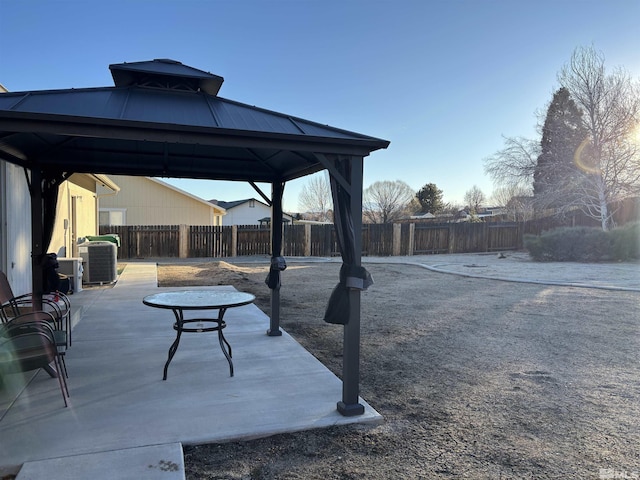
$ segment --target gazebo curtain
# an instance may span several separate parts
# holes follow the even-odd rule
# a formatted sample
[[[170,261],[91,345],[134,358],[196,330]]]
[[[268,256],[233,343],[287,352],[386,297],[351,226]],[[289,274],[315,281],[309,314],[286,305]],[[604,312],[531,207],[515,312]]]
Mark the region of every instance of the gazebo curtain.
[[[42,245],[43,247],[42,255],[46,254],[51,242],[54,230],[58,200],[59,188],[66,178],[63,174],[60,173],[44,174],[42,181],[43,223]]]
[[[44,289],[43,261],[52,239],[55,223],[59,189],[60,185],[72,174],[49,170],[45,171],[35,168],[30,170],[30,175],[25,169],[31,199],[32,223],[32,290],[36,309],[41,307],[42,293]]]
[[[271,241],[271,262],[269,272],[265,282],[271,290],[280,290],[281,283],[280,272],[286,269],[285,259],[281,256],[282,252],[282,223],[283,214],[282,201],[284,189],[284,183],[274,183],[272,186],[272,196]]]
[[[340,270],[339,282],[332,292],[324,317],[324,322],[345,325],[349,322],[350,308],[350,302],[349,289],[356,289],[363,290],[373,284],[373,279],[367,270],[361,266],[356,264],[356,256],[361,253],[356,251],[356,246],[351,197],[352,193],[345,188],[333,174],[330,180],[334,210],[334,225],[343,263]],[[336,173],[340,175],[350,186],[352,179],[352,164],[350,159],[336,159],[334,164]],[[361,194],[360,186],[357,194]],[[361,231],[356,233],[361,236]],[[355,213],[361,215],[361,211]]]

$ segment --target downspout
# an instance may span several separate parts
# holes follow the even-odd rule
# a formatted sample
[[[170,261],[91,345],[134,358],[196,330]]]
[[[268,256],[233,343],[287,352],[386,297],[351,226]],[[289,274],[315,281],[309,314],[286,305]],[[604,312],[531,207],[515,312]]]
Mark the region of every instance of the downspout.
[[[99,206],[101,197],[114,196],[119,193],[119,187],[113,183],[110,187],[104,181],[97,177],[94,177],[96,181],[102,185],[102,187],[110,189],[111,191],[106,193],[98,194],[96,190],[95,196],[96,200],[95,208],[96,228],[95,234],[98,235],[99,233]]]

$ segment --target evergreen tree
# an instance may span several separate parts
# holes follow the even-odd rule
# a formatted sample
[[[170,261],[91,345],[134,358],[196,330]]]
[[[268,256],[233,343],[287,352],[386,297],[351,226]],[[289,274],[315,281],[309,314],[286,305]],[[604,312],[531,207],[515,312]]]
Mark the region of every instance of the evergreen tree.
[[[541,153],[538,157],[534,173],[533,187],[536,204],[542,207],[553,207],[558,208],[572,203],[572,197],[576,194],[583,175],[574,162],[574,154],[587,135],[582,125],[581,112],[570,96],[569,91],[565,88],[560,88],[554,95],[548,109],[542,133],[541,146]]]
[[[434,183],[427,183],[416,193],[416,197],[420,204],[421,208],[420,213],[430,213],[435,214],[443,210],[445,207],[443,200],[443,191],[437,187]]]

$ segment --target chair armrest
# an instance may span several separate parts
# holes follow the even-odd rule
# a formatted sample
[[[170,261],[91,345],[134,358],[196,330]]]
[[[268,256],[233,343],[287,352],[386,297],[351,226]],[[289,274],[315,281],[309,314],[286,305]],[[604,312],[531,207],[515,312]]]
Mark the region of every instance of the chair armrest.
[[[42,332],[49,336],[54,343],[56,343],[55,332],[50,322],[53,322],[53,316],[47,312],[39,311],[21,315],[17,317],[15,317],[7,323],[3,325],[1,329],[3,337],[11,337],[25,333],[36,332]]]
[[[45,294],[42,299],[43,305],[51,308],[54,312],[56,317],[62,318],[66,313],[58,303],[52,298],[46,297],[50,294]],[[15,297],[9,302],[14,304],[17,307],[33,307],[33,299],[31,294],[27,294]],[[68,310],[66,302],[62,301],[65,303],[65,310]]]
[[[36,311],[22,314],[12,318],[6,325],[14,325],[29,322],[52,322],[56,319],[54,317],[51,313],[44,311]]]

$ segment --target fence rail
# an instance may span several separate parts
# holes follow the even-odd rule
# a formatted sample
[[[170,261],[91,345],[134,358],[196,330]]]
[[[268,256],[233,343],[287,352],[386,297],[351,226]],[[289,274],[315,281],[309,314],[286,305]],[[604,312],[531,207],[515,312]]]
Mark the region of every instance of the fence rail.
[[[599,222],[577,211],[563,220],[551,216],[522,222],[444,223],[409,222],[393,224],[364,224],[362,228],[362,255],[379,256],[454,253],[489,252],[523,249],[523,237],[527,234],[538,235],[547,230],[560,226],[582,226],[599,227]],[[270,233],[269,227],[252,225],[236,226],[209,226],[161,225],[157,226],[101,226],[99,234],[118,234],[121,243],[118,252],[118,258],[123,259],[172,257],[189,258],[219,258],[252,255],[267,255],[271,254]],[[330,224],[294,224],[283,226],[283,254],[287,256],[311,256],[324,257],[340,255],[334,227]],[[624,216],[618,219],[619,224],[640,219],[640,199],[628,204]]]
[[[522,249],[525,234],[538,235],[547,230],[560,226],[581,226],[600,227],[598,222],[583,215],[577,214],[563,220],[552,217],[531,220],[524,222],[464,223],[429,223],[365,224],[362,228],[362,255],[378,256],[486,252]],[[267,255],[271,254],[270,233],[269,227],[252,225],[236,226],[211,226],[162,225],[158,226],[100,226],[100,235],[115,234],[119,236],[121,244],[118,250],[118,258],[123,259],[172,257],[189,258],[218,258],[253,255]],[[283,254],[287,256],[314,256],[321,257],[336,256],[340,254],[334,225],[294,224],[283,226]]]
[[[101,226],[100,235],[117,234],[121,240],[117,258],[128,259],[173,257],[194,258],[218,258],[253,255],[269,255],[271,251],[269,228],[251,225],[243,226],[193,226],[160,225],[156,226]],[[446,253],[485,252],[522,248],[524,225],[519,223],[487,224],[363,224],[362,235],[363,255],[380,256]],[[297,224],[283,226],[283,254],[289,256],[339,256],[339,247],[333,225],[312,225]]]

